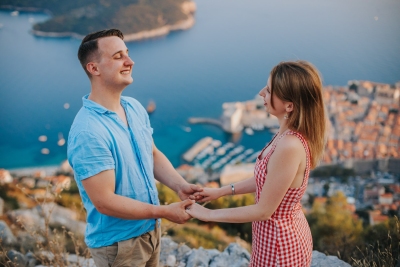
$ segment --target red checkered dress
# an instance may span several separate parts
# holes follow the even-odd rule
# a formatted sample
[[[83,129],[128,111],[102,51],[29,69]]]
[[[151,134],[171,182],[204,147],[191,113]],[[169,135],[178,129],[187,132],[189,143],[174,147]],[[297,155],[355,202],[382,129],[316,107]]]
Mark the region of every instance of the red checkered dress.
[[[267,164],[277,144],[281,138],[287,134],[291,134],[297,136],[302,142],[306,152],[307,157],[307,161],[305,173],[302,185],[298,188],[289,188],[277,209],[268,221],[256,221],[252,223],[252,252],[251,261],[249,267],[264,267],[269,266],[292,267],[301,267],[310,266],[312,254],[312,238],[309,226],[303,213],[300,201],[306,189],[310,170],[310,154],[307,142],[299,133],[292,131],[288,131],[279,137],[266,156],[260,160],[258,156],[255,167],[256,191],[256,203],[258,203],[263,186],[266,178]],[[274,137],[266,147],[276,138]],[[260,154],[261,156],[265,148]]]

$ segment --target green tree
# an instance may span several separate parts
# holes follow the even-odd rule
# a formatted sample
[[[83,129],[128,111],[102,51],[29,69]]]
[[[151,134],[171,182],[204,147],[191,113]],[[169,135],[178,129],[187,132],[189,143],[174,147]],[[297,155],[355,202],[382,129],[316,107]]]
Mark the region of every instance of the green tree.
[[[363,230],[362,222],[354,217],[352,213],[348,208],[346,196],[340,191],[328,199],[326,203],[314,202],[311,213],[307,216],[310,226],[313,238],[314,245],[314,249],[333,255],[338,255],[343,259],[350,259],[352,251],[360,242],[361,234]]]

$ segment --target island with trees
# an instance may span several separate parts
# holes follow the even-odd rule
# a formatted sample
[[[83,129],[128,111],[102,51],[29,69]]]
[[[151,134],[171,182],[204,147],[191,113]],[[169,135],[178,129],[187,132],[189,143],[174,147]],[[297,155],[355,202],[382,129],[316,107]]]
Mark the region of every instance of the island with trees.
[[[126,41],[134,41],[166,35],[171,31],[188,29],[194,25],[194,19],[193,15],[196,9],[195,3],[189,0],[123,0],[117,1],[103,0],[70,1],[54,0],[1,0],[0,9],[7,9],[15,11],[45,12],[51,15],[51,19],[33,25],[32,33],[38,36],[59,37],[71,36],[81,38],[89,33],[108,28],[118,28],[124,33]]]

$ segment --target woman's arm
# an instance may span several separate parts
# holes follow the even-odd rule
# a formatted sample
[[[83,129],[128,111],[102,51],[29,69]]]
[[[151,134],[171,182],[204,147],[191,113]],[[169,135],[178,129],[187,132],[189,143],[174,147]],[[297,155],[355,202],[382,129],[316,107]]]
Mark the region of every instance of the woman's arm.
[[[220,188],[203,188],[203,192],[196,192],[194,195],[199,202],[204,202],[211,201],[223,196],[232,195],[233,191],[231,185],[227,185]],[[254,177],[247,179],[234,184],[234,194],[242,194],[251,193],[255,192],[256,188],[255,179]]]
[[[278,207],[295,177],[302,160],[305,160],[305,154],[303,146],[300,140],[296,136],[288,135],[282,138],[268,162],[266,178],[258,204],[242,207],[226,209],[210,210],[203,207],[197,204],[192,205],[186,212],[190,215],[204,221],[226,222],[233,223],[240,223],[265,220],[269,219]],[[244,186],[238,190],[244,190]]]

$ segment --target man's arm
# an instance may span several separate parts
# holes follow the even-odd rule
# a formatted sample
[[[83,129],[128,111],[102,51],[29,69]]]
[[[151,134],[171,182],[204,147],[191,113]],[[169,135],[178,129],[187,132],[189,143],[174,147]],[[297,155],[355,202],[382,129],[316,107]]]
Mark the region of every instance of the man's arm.
[[[196,199],[192,195],[197,192],[201,192],[203,189],[196,185],[187,183],[182,176],[178,173],[164,154],[159,150],[156,147],[153,142],[154,173],[155,179],[167,186],[173,190],[177,193],[181,200],[184,200],[189,198]]]
[[[115,174],[114,170],[107,170],[86,179],[82,180],[82,184],[89,197],[96,208],[101,213],[110,216],[126,219],[139,219],[164,218],[177,223],[184,223],[191,217],[185,212],[185,208],[193,203],[195,201],[188,200],[177,203],[173,203],[169,205],[160,206],[144,203],[130,198],[115,194]]]

